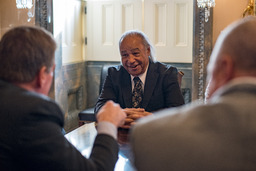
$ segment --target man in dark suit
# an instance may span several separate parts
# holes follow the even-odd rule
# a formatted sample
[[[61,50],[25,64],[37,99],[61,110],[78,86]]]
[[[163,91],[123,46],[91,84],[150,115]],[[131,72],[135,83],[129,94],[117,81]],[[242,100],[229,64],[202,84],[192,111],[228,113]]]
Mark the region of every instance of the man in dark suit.
[[[234,23],[222,31],[214,47],[207,69],[209,83],[207,104],[203,104],[196,102],[177,110],[167,109],[160,112],[153,117],[144,117],[133,127],[130,139],[134,155],[135,166],[140,171],[153,171],[157,170],[166,171],[185,171],[189,170],[198,171],[215,171],[256,170],[256,100],[256,16],[251,16]]]
[[[138,118],[151,114],[150,112],[156,111],[160,109],[179,106],[184,104],[184,101],[177,78],[178,73],[176,68],[159,62],[156,62],[154,56],[154,49],[146,35],[142,32],[133,30],[124,33],[121,37],[119,44],[122,65],[115,67],[110,67],[108,70],[108,74],[104,83],[102,90],[95,107],[95,113],[97,114],[99,110],[108,100],[112,100],[120,105],[128,115],[126,121],[125,127],[129,127],[130,123],[133,123]],[[137,106],[133,106],[133,97],[135,84],[133,80],[136,76],[141,80],[142,94],[141,100]]]
[[[123,124],[126,115],[122,110],[119,105],[112,102],[108,102],[102,108],[97,115],[98,125],[98,134],[96,137],[90,158],[85,158],[72,144],[67,141],[62,132],[64,121],[64,115],[60,108],[54,101],[47,97],[52,82],[55,65],[54,62],[54,55],[56,47],[56,43],[50,34],[41,28],[24,26],[12,29],[3,36],[0,42],[0,141],[0,170],[70,170],[113,170],[118,157],[118,145],[116,140],[117,134],[117,127]]]

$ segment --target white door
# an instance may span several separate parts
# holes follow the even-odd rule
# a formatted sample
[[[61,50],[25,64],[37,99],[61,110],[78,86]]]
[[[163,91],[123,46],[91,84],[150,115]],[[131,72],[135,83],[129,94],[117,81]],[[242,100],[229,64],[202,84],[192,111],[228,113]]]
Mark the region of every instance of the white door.
[[[98,61],[120,61],[118,42],[122,33],[127,30],[134,29],[138,29],[145,32],[156,48],[156,57],[158,61],[165,62],[170,62],[191,63],[192,61],[193,13],[193,0],[88,0],[88,11],[87,16],[88,22],[87,26],[88,34],[88,56],[87,60]]]
[[[193,19],[193,0],[144,0],[145,8],[144,22],[145,24],[144,31],[149,37],[156,49],[156,57],[158,61],[167,62],[182,62],[186,63],[188,62],[192,62],[192,55]]]
[[[84,9],[86,5],[86,3],[82,0],[53,0],[53,7],[54,15],[53,13],[54,23],[54,37],[62,37],[62,41],[60,45],[62,49],[62,60],[63,64],[67,64],[76,62],[80,62],[84,60],[84,53],[85,45],[84,41],[85,35],[85,14]]]
[[[87,60],[98,61],[120,61],[119,49],[118,44],[120,37],[124,31],[132,29],[142,29],[142,5],[141,0],[87,0],[87,30],[88,52],[88,56]]]

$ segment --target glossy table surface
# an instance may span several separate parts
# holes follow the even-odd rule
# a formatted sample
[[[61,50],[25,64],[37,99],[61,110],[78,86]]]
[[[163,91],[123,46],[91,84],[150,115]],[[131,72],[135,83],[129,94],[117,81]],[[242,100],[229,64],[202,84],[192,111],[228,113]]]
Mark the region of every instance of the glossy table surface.
[[[90,123],[85,124],[78,128],[66,134],[65,136],[82,154],[83,155],[88,158],[90,154],[93,144],[95,137],[97,133],[94,122]],[[135,170],[130,161],[131,158],[130,153],[131,155],[128,139],[128,130],[121,129],[119,130],[118,131],[118,142],[120,150],[119,151],[119,158],[117,162],[115,167],[115,171],[135,171]]]

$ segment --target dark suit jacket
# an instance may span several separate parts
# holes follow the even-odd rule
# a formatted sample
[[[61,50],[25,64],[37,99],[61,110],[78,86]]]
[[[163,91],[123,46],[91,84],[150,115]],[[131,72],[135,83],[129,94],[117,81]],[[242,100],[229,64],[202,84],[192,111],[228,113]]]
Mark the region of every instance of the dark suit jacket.
[[[105,134],[97,135],[91,155],[89,159],[86,159],[64,136],[62,132],[64,121],[63,113],[55,102],[54,102],[47,97],[36,93],[30,92],[0,80],[0,170],[55,170],[67,170],[71,171],[76,170],[103,170],[102,168],[109,170],[113,170],[118,157],[118,145],[115,139]]]
[[[179,106],[184,104],[184,100],[182,95],[180,89],[177,79],[177,68],[158,62],[155,63],[150,63],[148,69],[145,82],[144,93],[142,105],[145,110],[149,112],[155,111],[160,109]],[[119,103],[122,108],[132,108],[132,93],[131,78],[129,73],[125,69],[122,65],[114,67],[110,67],[108,70],[108,74],[104,83],[102,90],[95,107],[95,113],[109,100],[113,100],[114,102]]]

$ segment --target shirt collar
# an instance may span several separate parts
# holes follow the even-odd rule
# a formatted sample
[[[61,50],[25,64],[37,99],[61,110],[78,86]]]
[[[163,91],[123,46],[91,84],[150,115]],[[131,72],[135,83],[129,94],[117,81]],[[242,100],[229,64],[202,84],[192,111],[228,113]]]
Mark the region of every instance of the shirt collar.
[[[138,77],[139,77],[143,84],[144,87],[145,84],[146,76],[149,64],[148,65],[146,68],[145,72],[144,73],[137,76]],[[133,84],[133,80],[134,76],[130,75],[131,77],[131,81]]]
[[[230,81],[230,82],[216,90],[213,94],[212,96],[214,96],[210,99],[216,99],[216,97],[218,97],[228,90],[229,89],[234,86],[242,84],[252,84],[256,85],[256,81],[255,77],[251,77],[247,76],[249,77],[242,77],[236,78]]]

